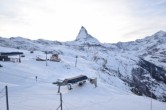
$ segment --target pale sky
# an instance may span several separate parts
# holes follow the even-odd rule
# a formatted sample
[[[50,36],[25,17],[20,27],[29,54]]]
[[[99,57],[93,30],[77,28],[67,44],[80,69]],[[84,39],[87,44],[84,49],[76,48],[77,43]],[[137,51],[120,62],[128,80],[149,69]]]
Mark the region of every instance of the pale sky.
[[[142,38],[151,35],[160,30],[166,31],[166,0],[0,0],[0,36],[8,38],[11,37],[21,36],[22,37],[32,39],[42,39],[62,41],[71,41],[75,39],[80,29],[83,25],[87,30],[89,34],[96,38],[103,43],[114,43],[120,41],[129,41]]]

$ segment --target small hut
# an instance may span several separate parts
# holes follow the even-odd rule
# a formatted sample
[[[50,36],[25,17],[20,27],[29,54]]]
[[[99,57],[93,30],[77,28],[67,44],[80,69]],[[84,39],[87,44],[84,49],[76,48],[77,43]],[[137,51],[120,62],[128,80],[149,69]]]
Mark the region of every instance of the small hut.
[[[10,58],[9,57],[4,55],[0,55],[0,61],[10,61]]]
[[[14,61],[21,62],[20,54],[21,55],[23,55],[23,52],[0,52],[0,61],[12,61],[16,62]],[[9,58],[9,56],[17,56],[18,54],[19,58]]]
[[[50,56],[50,61],[53,61],[60,62],[61,60],[58,55],[59,54],[52,54],[51,58]]]

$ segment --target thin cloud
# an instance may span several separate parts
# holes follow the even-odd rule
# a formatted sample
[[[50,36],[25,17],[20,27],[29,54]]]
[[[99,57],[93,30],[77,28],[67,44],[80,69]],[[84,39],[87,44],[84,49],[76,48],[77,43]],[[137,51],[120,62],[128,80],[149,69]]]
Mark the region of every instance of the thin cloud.
[[[76,37],[81,26],[85,26],[90,34],[98,39],[102,42],[113,42],[134,40],[143,36],[147,36],[150,33],[155,32],[159,30],[166,30],[166,20],[165,22],[166,16],[166,0],[0,0],[0,36],[8,37],[13,36],[21,36],[26,37],[32,39],[45,38],[51,40],[56,40],[63,41],[74,40]]]

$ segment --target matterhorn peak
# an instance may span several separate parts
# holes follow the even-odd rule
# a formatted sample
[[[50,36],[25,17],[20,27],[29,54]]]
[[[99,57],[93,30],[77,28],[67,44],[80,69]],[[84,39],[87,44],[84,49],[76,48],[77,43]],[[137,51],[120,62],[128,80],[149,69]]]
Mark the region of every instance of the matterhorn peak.
[[[75,41],[80,43],[80,44],[84,43],[85,44],[99,44],[100,43],[97,39],[93,37],[89,34],[88,35],[88,31],[85,29],[86,28],[82,26],[79,32]]]
[[[78,35],[77,36],[76,40],[85,39],[89,36],[89,35],[86,29],[82,26],[80,30]]]

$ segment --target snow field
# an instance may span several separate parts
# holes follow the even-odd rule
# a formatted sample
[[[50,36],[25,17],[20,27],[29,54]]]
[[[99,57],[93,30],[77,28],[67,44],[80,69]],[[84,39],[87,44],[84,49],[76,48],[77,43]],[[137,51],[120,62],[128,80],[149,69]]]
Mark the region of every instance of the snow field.
[[[0,110],[6,110],[5,93],[4,87],[8,84],[9,96],[9,108],[12,110],[53,110],[57,109],[60,104],[60,98],[58,92],[57,94],[58,86],[51,84],[59,79],[62,79],[75,76],[82,74],[86,75],[89,77],[98,77],[98,87],[96,88],[87,81],[83,87],[79,87],[78,85],[73,85],[73,90],[68,90],[66,86],[61,87],[61,89],[63,100],[63,106],[64,110],[125,110],[150,110],[150,98],[139,96],[132,94],[122,81],[116,77],[112,76],[113,77],[109,78],[104,74],[99,71],[98,70],[99,65],[86,59],[83,58],[87,56],[80,52],[73,50],[64,49],[63,47],[56,47],[64,51],[64,54],[60,55],[62,62],[54,62],[48,61],[48,67],[45,61],[35,61],[36,56],[41,56],[39,57],[45,58],[45,54],[39,51],[35,51],[32,55],[29,51],[19,50],[24,52],[26,57],[22,58],[22,62],[20,63],[4,62],[0,62],[4,66],[0,70],[0,89],[2,92],[0,95]],[[153,100],[153,110],[165,110],[166,104],[155,100]],[[16,51],[18,50],[8,48],[4,48],[0,47],[0,50],[4,51],[8,50],[9,51]],[[75,57],[76,55],[84,57],[78,57],[77,61],[77,67],[75,67]],[[35,76],[38,76],[37,82],[35,79]],[[114,66],[114,64],[111,65]]]

